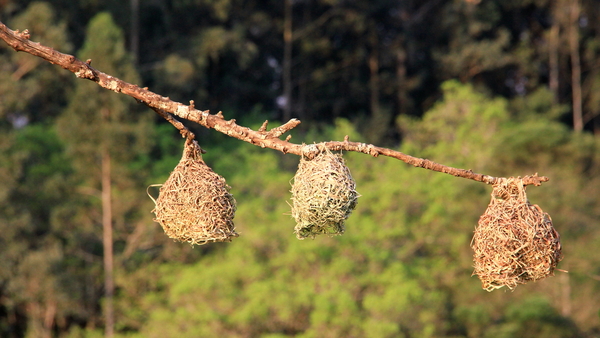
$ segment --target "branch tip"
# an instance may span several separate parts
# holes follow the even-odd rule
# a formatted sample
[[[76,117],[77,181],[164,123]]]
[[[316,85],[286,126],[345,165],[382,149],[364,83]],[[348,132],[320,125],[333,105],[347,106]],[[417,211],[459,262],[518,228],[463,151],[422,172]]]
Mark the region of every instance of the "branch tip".
[[[260,132],[265,132],[267,130],[267,126],[269,121],[267,120],[266,119],[258,130]]]

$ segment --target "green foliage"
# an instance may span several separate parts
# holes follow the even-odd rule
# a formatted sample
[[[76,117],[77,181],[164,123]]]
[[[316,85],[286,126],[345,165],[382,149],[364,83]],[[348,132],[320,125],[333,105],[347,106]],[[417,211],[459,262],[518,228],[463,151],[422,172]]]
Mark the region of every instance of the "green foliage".
[[[208,58],[217,59],[223,54],[230,51],[234,53],[238,62],[242,69],[248,66],[254,56],[257,52],[257,46],[245,39],[245,34],[243,27],[239,26],[229,30],[220,27],[216,27],[205,30],[198,37],[198,59],[197,63],[204,69]]]
[[[2,99],[0,103],[0,128],[6,127],[6,123],[10,121],[17,126],[30,122],[46,121],[51,117],[57,116],[57,112],[64,103],[66,91],[70,84],[71,78],[63,72],[40,58],[24,53],[15,53],[3,44],[0,48],[0,95]],[[33,2],[22,12],[7,22],[10,26],[20,27],[21,30],[28,29],[31,35],[42,41],[47,45],[65,52],[71,52],[72,47],[68,40],[66,22],[57,19],[53,9],[47,2]]]
[[[99,182],[98,149],[106,148],[117,161],[122,163],[133,160],[140,154],[145,153],[150,145],[149,135],[144,131],[152,127],[147,117],[139,117],[132,113],[134,103],[131,99],[121,95],[114,95],[93,83],[81,81],[77,84],[66,110],[57,121],[58,131],[67,144],[67,148],[80,172],[85,172],[85,176],[93,175]],[[137,82],[138,77],[130,57],[125,51],[123,34],[120,28],[116,26],[109,13],[100,13],[91,21],[87,31],[88,38],[79,54],[82,59],[97,57],[97,61],[93,61],[95,66],[101,70],[132,82]],[[117,177],[126,173],[117,173]]]
[[[506,315],[506,322],[494,327],[485,334],[484,337],[550,337],[554,338],[565,337],[575,337],[579,336],[577,329],[572,322],[560,315],[551,305],[548,300],[540,297],[531,297],[512,305],[507,308]]]
[[[514,62],[514,56],[506,50],[510,48],[510,32],[503,27],[498,27],[498,22],[502,19],[498,4],[494,2],[484,2],[479,6],[474,6],[466,2],[461,2],[454,6],[445,6],[441,22],[450,40],[447,46],[435,55],[441,64],[440,70],[452,77],[458,76],[462,79],[470,79],[484,72],[491,72],[502,68]]]
[[[154,179],[163,182],[167,179],[170,173],[177,164],[181,158],[183,147],[183,141],[178,130],[174,129],[172,125],[167,123],[162,123],[155,126],[153,134],[150,130],[146,129],[146,132],[154,136],[154,148],[152,151],[156,154],[151,158],[148,153],[148,157],[144,158],[146,165],[151,167],[152,169],[150,176]]]
[[[82,48],[78,53],[78,57],[82,59],[92,59],[94,66],[106,73],[110,74],[129,82],[137,83],[139,80],[137,73],[133,65],[131,56],[127,52],[125,48],[125,39],[124,34],[121,28],[117,26],[110,14],[106,12],[102,12],[93,17],[86,30],[86,40]],[[97,89],[98,92],[106,93],[105,90]]]
[[[401,128],[405,130],[408,153],[417,156],[427,157],[437,162],[460,167],[469,166],[473,170],[478,172],[483,170],[492,159],[493,149],[498,146],[497,134],[500,129],[501,124],[508,120],[507,101],[501,98],[490,98],[474,89],[472,85],[463,85],[454,80],[446,82],[442,85],[444,99],[433,106],[431,110],[423,117],[422,122],[413,120],[407,117],[402,117],[397,121]]]
[[[545,87],[540,87],[528,95],[523,97],[515,97],[510,103],[510,109],[517,121],[536,120],[548,120],[555,121],[564,116],[568,109],[565,105],[560,105],[553,103],[552,93]]]
[[[56,198],[67,194],[65,183],[70,181],[72,169],[63,151],[63,145],[58,138],[54,129],[50,126],[38,124],[25,127],[16,134],[14,149],[21,163],[21,171],[20,188],[23,192],[20,197],[30,210],[36,214],[42,214],[47,209],[60,203]]]
[[[293,238],[293,220],[286,214],[287,182],[292,173],[280,170],[275,154],[241,144],[239,151],[211,158],[217,171],[229,168],[228,180],[239,203],[236,220],[242,236],[226,247],[219,247],[193,265],[171,267],[157,282],[161,287],[143,297],[144,308],[152,308],[135,336],[194,335],[283,337],[288,336],[315,337],[363,336],[368,337],[501,336],[562,337],[579,335],[578,328],[562,315],[544,298],[528,298],[522,303],[517,300],[526,293],[539,295],[556,286],[556,279],[525,286],[512,293],[496,297],[480,290],[478,280],[468,277],[471,272],[469,243],[470,234],[489,197],[478,185],[408,167],[389,159],[364,160],[364,155],[350,153],[345,156],[362,196],[343,236],[299,242]],[[414,133],[426,129],[431,137],[428,143],[406,142],[406,148],[414,149],[419,145],[426,154],[443,154],[449,145],[444,131],[457,134],[458,142],[478,140],[469,145],[471,151],[457,162],[470,162],[484,154],[491,160],[499,144],[483,135],[493,129],[497,135],[513,130],[505,101],[490,100],[467,86],[449,84],[447,99],[434,108],[421,122],[413,120]],[[338,128],[327,133],[355,135],[347,123],[340,119]],[[471,123],[471,134],[462,132],[458,115],[466,124]],[[445,119],[457,128],[443,129]]]
[[[73,183],[71,176],[72,169],[63,152],[63,147],[52,127],[44,125],[31,125],[4,135],[2,156],[0,158],[0,171],[3,177],[2,201],[0,209],[0,253],[1,257],[0,282],[5,299],[2,303],[2,309],[11,313],[23,313],[28,316],[29,323],[23,335],[38,336],[44,334],[43,321],[44,313],[36,308],[69,303],[72,299],[68,291],[62,288],[61,282],[67,273],[57,268],[66,254],[61,242],[65,239],[56,220],[65,199],[70,199],[71,195],[69,184]],[[77,310],[77,305],[69,307],[61,307],[56,314],[62,317],[70,315]],[[1,318],[0,323],[0,333],[5,336],[11,327],[6,318]]]
[[[109,148],[112,153],[112,163],[115,201],[113,211],[116,233],[115,252],[125,258],[135,249],[141,235],[134,238],[126,235],[140,222],[141,209],[148,208],[150,203],[143,196],[145,172],[142,164],[151,144],[148,138],[153,127],[149,120],[132,115],[129,110],[132,102],[99,90],[95,84],[82,82],[77,85],[66,110],[52,123],[32,123],[8,132],[1,164],[9,183],[4,193],[10,203],[2,209],[3,229],[1,242],[5,244],[0,251],[6,269],[1,279],[4,312],[28,318],[21,335],[35,337],[50,335],[53,325],[70,325],[67,320],[92,323],[101,318],[98,312],[102,281],[102,241],[97,229],[100,222],[99,194],[100,180],[98,150]],[[98,56],[98,66],[135,81],[135,70],[125,51],[123,35],[107,14],[100,14],[90,23],[89,37],[82,51],[83,57],[88,53]],[[32,14],[46,5],[31,4]],[[54,323],[49,326],[47,317]]]
[[[375,1],[359,2],[321,0],[292,3],[292,55],[291,80],[293,113],[306,123],[321,122],[331,123],[338,117],[350,118],[368,140],[382,134],[381,142],[392,144],[400,140],[391,122],[400,115],[421,116],[439,96],[442,82],[453,78],[483,86],[497,95],[511,98],[527,95],[548,86],[551,74],[549,55],[558,56],[558,87],[548,102],[563,104],[570,102],[568,30],[555,1],[447,1],[440,5],[433,0],[418,2]],[[53,1],[5,0],[0,12],[10,25],[28,28],[34,38],[62,51],[72,50],[68,35],[79,48],[85,41],[85,28],[99,12],[111,13],[114,21],[128,36],[128,43],[141,42],[136,57],[145,84],[158,91],[184,102],[194,98],[198,107],[227,110],[239,118],[259,104],[276,119],[282,117],[276,99],[282,95],[284,1],[271,2],[232,0],[188,0],[139,2],[139,22],[135,21],[130,8],[117,1]],[[583,69],[582,80],[587,128],[593,128],[599,104],[598,93],[598,27],[588,22],[596,22],[600,12],[592,1],[585,0],[581,2],[587,21],[581,24],[579,39]],[[49,73],[40,69],[54,69],[37,58],[3,50],[2,56],[20,61],[10,71],[12,82],[25,83],[28,77],[42,77],[49,81],[65,72]],[[22,91],[7,86],[2,91],[23,98],[38,91],[45,99],[35,107],[45,109],[52,95],[60,95],[64,85],[42,85],[37,81],[29,81]],[[559,44],[554,51],[549,31],[558,25],[560,29]],[[26,100],[3,100],[3,104],[17,106]],[[64,76],[58,83],[71,81]]]
[[[491,175],[547,175],[552,181],[528,190],[529,199],[551,214],[562,237],[566,258],[560,267],[571,272],[520,287],[512,293],[485,293],[472,273],[469,243],[475,223],[489,201],[489,186],[407,166],[392,159],[343,154],[362,195],[342,237],[296,241],[287,200],[297,158],[261,149],[210,131],[194,129],[207,152],[204,160],[227,179],[239,204],[235,220],[240,236],[231,243],[192,247],[169,241],[151,218],[152,203],[143,192],[149,184],[163,182],[180,159],[183,140],[169,124],[156,124],[130,99],[102,89],[86,81],[73,82],[73,75],[27,54],[0,48],[0,336],[102,337],[102,282],[99,199],[99,152],[110,149],[114,175],[117,332],[120,337],[210,336],[235,337],[566,337],[593,336],[600,326],[597,306],[600,233],[595,225],[600,215],[598,137],[589,133],[573,134],[568,124],[571,78],[567,42],[558,47],[559,87],[556,93],[548,90],[548,24],[555,22],[551,1],[362,1],[323,0],[292,3],[292,99],[294,115],[302,119],[304,128],[293,132],[295,143],[341,140],[348,134],[352,142],[379,139],[409,154]],[[34,39],[65,53],[77,49],[77,56],[100,70],[184,102],[194,99],[197,107],[224,110],[224,115],[256,130],[265,119],[278,120],[283,58],[283,2],[226,0],[140,1],[140,51],[135,65],[125,46],[133,38],[130,8],[117,1],[63,1],[39,2],[9,0],[0,5],[0,16],[11,28],[28,29]],[[582,0],[586,15],[580,27],[586,127],[595,128],[598,105],[598,5]]]

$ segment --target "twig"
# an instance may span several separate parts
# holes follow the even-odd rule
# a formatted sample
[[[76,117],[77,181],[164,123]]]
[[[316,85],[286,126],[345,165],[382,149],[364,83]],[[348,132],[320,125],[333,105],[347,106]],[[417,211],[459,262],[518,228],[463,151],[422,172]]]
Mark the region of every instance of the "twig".
[[[160,109],[153,107],[149,107],[179,130],[182,137],[186,138],[186,142],[192,142],[195,138],[195,134],[188,129],[185,125],[176,119],[170,114]],[[201,154],[206,154],[206,151],[199,146]],[[193,106],[193,101],[194,100],[190,101],[190,105]]]
[[[299,120],[293,119],[280,126],[267,131],[267,120],[257,131],[236,124],[234,119],[230,120],[225,120],[221,112],[214,115],[206,111],[201,111],[195,108],[192,100],[188,106],[174,101],[148,90],[126,82],[93,68],[90,60],[83,62],[72,55],[61,53],[51,48],[29,40],[30,36],[26,29],[24,32],[12,31],[0,21],[0,38],[17,51],[22,51],[44,59],[51,63],[56,64],[74,73],[77,77],[91,80],[104,88],[130,96],[150,107],[178,128],[184,137],[193,138],[193,134],[174,118],[171,114],[199,124],[207,128],[216,130],[227,135],[263,148],[268,148],[280,151],[284,154],[288,153],[311,158],[320,152],[319,148],[314,145],[296,144],[289,142],[290,136],[283,140],[278,138],[300,124]],[[321,144],[333,151],[351,151],[364,153],[375,157],[382,155],[397,159],[414,166],[486,183],[493,184],[501,178],[475,173],[470,170],[460,169],[446,166],[426,159],[418,158],[393,150],[368,144],[349,141],[347,136],[343,141],[332,141]],[[536,174],[523,177],[523,185],[540,185],[550,179]]]

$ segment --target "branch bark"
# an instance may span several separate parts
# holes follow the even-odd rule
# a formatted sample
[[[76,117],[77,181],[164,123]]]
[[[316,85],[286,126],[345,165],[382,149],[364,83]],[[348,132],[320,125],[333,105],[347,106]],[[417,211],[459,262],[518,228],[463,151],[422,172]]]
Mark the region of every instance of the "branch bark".
[[[90,60],[83,62],[72,55],[61,53],[51,48],[29,40],[30,36],[27,30],[21,32],[11,30],[0,21],[0,38],[17,51],[22,51],[41,58],[72,72],[79,78],[88,79],[107,89],[130,96],[152,108],[158,113],[165,112],[199,124],[206,128],[213,129],[227,135],[263,148],[268,148],[291,154],[312,158],[322,151],[323,146],[333,151],[351,151],[363,153],[376,157],[380,155],[391,157],[402,161],[413,166],[489,184],[493,184],[501,178],[475,173],[471,170],[449,167],[426,159],[414,157],[401,152],[365,143],[350,142],[347,136],[343,141],[332,141],[319,144],[296,144],[289,142],[291,135],[287,136],[285,140],[279,138],[301,123],[293,118],[284,124],[267,132],[267,120],[259,130],[254,130],[236,124],[235,119],[225,120],[221,112],[214,114],[196,109],[192,101],[187,105],[174,101],[148,90],[126,82],[93,68]],[[536,174],[523,177],[525,185],[540,185],[550,179]],[[185,131],[183,125],[177,121],[173,121],[161,114],[182,132],[183,137],[190,137],[189,131]]]

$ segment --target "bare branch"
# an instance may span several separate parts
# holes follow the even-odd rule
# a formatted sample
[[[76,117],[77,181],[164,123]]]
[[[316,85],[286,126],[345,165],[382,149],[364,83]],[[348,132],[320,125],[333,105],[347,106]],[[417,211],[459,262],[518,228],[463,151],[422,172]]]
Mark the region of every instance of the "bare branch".
[[[149,107],[179,130],[182,137],[187,139],[190,142],[195,139],[195,134],[188,129],[185,125],[176,119],[170,114],[167,112],[153,107]],[[203,154],[207,152],[201,148],[200,150]],[[190,102],[193,104],[193,101]]]
[[[176,102],[148,90],[126,82],[93,68],[90,62],[84,62],[71,55],[61,53],[51,48],[29,40],[29,34],[26,29],[24,32],[13,31],[0,22],[0,38],[17,51],[21,51],[37,56],[72,72],[78,77],[90,80],[107,89],[130,96],[150,107],[180,130],[183,136],[187,138],[193,138],[193,134],[170,114],[195,122],[207,128],[216,130],[227,135],[263,148],[268,148],[291,154],[312,158],[321,151],[316,145],[295,144],[289,142],[291,135],[287,136],[285,140],[280,140],[281,136],[300,124],[300,120],[292,119],[280,126],[267,131],[267,120],[257,131],[236,124],[235,120],[225,120],[221,112],[214,115],[206,111],[201,111],[195,108],[192,100],[189,106]],[[333,151],[352,151],[367,154],[375,157],[382,155],[394,158],[414,166],[490,184],[494,183],[501,178],[475,173],[470,170],[449,167],[426,159],[418,158],[393,150],[364,143],[350,142],[346,136],[344,141],[335,141],[325,142],[321,144]],[[536,174],[524,177],[524,184],[537,186],[550,179]]]

